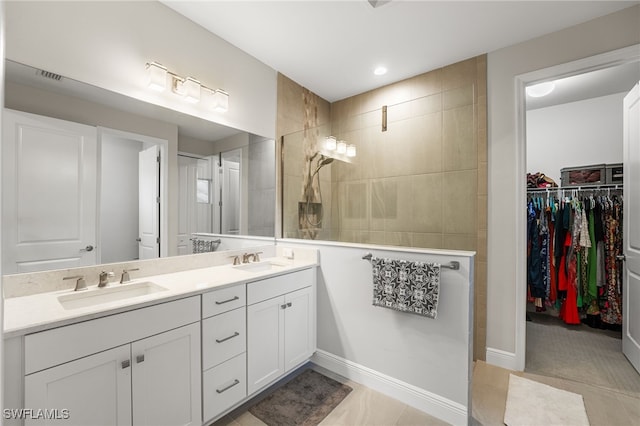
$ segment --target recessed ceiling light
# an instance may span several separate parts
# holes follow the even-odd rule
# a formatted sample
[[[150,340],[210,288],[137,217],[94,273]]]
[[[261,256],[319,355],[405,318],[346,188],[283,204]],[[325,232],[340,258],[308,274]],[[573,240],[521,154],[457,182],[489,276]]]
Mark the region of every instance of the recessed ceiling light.
[[[383,66],[379,66],[374,69],[374,74],[379,76],[387,73],[387,68]]]
[[[555,83],[552,81],[548,81],[550,82],[545,82],[526,87],[526,92],[528,96],[536,98],[545,96],[549,94],[553,91],[555,87]]]

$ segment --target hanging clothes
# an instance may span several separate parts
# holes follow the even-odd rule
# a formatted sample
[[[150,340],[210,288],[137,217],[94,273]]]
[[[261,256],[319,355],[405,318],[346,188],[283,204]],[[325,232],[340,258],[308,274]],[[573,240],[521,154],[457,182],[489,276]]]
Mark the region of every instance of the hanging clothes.
[[[558,196],[562,191],[554,188],[553,193],[546,190],[546,201],[543,197],[544,192],[532,190],[528,193],[527,216],[527,284],[530,301],[534,302],[538,312],[546,306],[556,306],[559,310],[559,317],[568,324],[580,324],[587,316],[594,317],[609,325],[620,325],[622,320],[622,272],[620,262],[617,258],[622,252],[622,199],[620,190],[614,190],[615,195],[597,195],[597,190],[590,188],[579,190],[572,188],[569,196]]]

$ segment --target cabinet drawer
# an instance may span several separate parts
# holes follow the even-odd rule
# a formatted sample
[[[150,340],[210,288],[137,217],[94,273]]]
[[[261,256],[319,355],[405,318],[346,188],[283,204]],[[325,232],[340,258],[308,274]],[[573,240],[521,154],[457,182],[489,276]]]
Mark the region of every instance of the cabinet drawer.
[[[203,376],[203,409],[205,422],[219,415],[246,397],[246,354],[243,353],[205,372]]]
[[[203,318],[205,318],[235,309],[246,305],[246,292],[245,285],[243,284],[216,290],[202,295],[202,312]]]
[[[203,370],[206,370],[223,362],[245,351],[246,349],[246,307],[242,307],[235,310],[212,317],[203,320],[202,340],[203,354]]]
[[[258,281],[247,284],[247,304],[249,305],[278,296],[283,294],[310,286],[314,284],[315,280],[316,268],[311,268]]]
[[[152,306],[40,332],[25,336],[25,375],[137,340],[175,328],[199,321],[200,317],[199,296],[194,296],[187,298]]]

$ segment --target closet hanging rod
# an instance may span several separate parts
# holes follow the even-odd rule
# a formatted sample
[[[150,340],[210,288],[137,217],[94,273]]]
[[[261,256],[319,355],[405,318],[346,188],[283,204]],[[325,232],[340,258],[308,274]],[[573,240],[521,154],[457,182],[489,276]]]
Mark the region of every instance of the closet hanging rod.
[[[603,184],[601,185],[595,185],[573,186],[556,187],[542,188],[527,188],[527,192],[539,192],[562,191],[571,191],[575,190],[580,191],[589,191],[606,189],[613,190],[623,190],[623,184]]]
[[[443,268],[455,270],[459,270],[460,268],[460,262],[456,261],[452,261],[448,263],[450,264],[441,264],[440,267]],[[364,260],[371,261],[372,257],[373,257],[372,253],[367,253],[361,258]]]

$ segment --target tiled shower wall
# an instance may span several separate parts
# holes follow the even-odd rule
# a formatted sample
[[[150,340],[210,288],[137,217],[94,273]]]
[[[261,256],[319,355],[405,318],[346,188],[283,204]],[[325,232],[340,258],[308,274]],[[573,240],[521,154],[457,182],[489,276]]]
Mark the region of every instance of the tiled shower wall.
[[[486,56],[483,55],[340,101],[329,105],[330,120],[326,115],[328,103],[316,97],[317,116],[308,111],[310,93],[282,75],[279,80],[278,131],[285,135],[283,210],[283,237],[302,237],[298,232],[297,212],[301,191],[302,168],[304,144],[315,136],[309,134],[312,129],[321,137],[329,133],[357,146],[357,156],[353,165],[335,161],[320,172],[325,218],[316,239],[413,247],[476,250],[475,290],[474,359],[484,359],[486,327],[487,146],[486,105]],[[381,131],[382,105],[388,106],[387,131]]]

